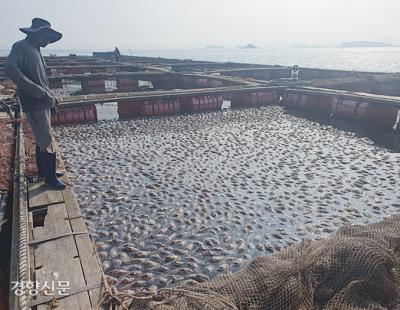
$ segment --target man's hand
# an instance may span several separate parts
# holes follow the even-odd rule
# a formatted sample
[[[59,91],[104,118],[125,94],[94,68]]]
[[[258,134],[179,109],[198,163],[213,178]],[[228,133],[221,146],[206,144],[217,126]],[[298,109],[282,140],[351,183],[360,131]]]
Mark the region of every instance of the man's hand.
[[[57,114],[59,111],[59,109],[57,105],[56,105],[51,108],[51,112]]]
[[[57,101],[54,95],[49,91],[45,91],[45,94],[42,99],[47,103],[52,106],[54,106],[55,105]]]
[[[51,112],[56,113],[60,112],[59,111],[58,104],[59,102],[55,96],[55,105],[52,107]]]

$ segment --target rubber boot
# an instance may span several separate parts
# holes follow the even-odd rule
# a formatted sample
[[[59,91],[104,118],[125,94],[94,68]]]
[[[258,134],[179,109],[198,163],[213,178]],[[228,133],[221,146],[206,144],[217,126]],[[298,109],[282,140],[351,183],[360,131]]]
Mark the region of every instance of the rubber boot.
[[[44,177],[43,167],[42,162],[40,151],[40,148],[37,146],[36,145],[35,152],[36,161],[37,169],[37,173],[38,177]]]
[[[43,166],[41,157],[40,153],[40,149],[37,145],[35,148],[36,163],[37,167],[37,171],[38,177],[44,177]],[[64,173],[60,171],[56,171],[56,175],[57,177],[61,177],[65,174]]]
[[[66,188],[66,186],[64,183],[57,179],[56,172],[56,154],[54,153],[40,152],[41,160],[41,162],[44,174],[45,182],[47,184],[52,188],[58,190],[62,190]]]

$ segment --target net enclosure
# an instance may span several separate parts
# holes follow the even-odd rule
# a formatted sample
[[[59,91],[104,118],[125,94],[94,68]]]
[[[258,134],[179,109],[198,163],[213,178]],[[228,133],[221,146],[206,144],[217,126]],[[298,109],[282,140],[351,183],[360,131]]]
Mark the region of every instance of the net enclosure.
[[[275,253],[254,259],[247,268],[237,273],[220,276],[210,282],[179,286],[159,290],[156,295],[135,297],[130,304],[130,309],[139,310],[203,310],[241,309],[256,310],[260,309],[277,310],[336,310],[359,309],[380,310],[387,309],[394,310],[400,308],[400,215],[394,215],[389,218],[379,222],[363,226],[359,225],[344,226],[326,240],[305,241]]]

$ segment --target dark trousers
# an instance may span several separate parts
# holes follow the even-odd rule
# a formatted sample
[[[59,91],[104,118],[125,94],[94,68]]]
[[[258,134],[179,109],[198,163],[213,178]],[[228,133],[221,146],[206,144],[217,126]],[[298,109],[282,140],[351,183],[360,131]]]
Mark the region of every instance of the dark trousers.
[[[36,145],[39,147],[41,152],[53,153],[51,142],[52,142],[51,116],[50,109],[43,109],[39,110],[29,111],[25,112],[26,117],[30,125],[36,141]]]

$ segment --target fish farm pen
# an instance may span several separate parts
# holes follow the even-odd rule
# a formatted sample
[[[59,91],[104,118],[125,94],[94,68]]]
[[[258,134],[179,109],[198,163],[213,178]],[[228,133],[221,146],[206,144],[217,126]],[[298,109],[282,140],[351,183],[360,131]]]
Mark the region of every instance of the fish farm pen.
[[[59,100],[58,112],[51,115],[54,128],[53,148],[57,153],[58,166],[67,172],[62,178],[69,186],[63,191],[50,190],[36,172],[34,136],[19,109],[19,103],[14,84],[5,77],[4,58],[0,58],[0,217],[1,229],[0,309],[234,309],[312,310],[355,309],[400,309],[400,74],[301,68],[297,71],[291,67],[124,56],[117,63],[105,58],[73,55],[66,57],[46,57],[50,85]]]

